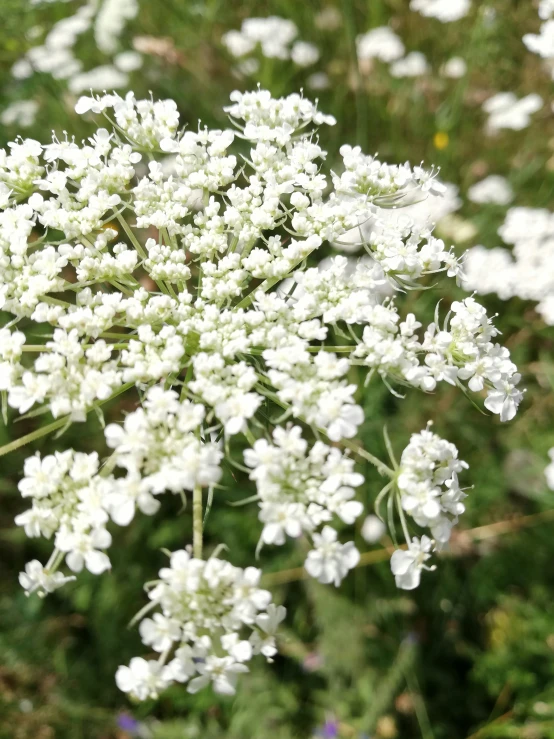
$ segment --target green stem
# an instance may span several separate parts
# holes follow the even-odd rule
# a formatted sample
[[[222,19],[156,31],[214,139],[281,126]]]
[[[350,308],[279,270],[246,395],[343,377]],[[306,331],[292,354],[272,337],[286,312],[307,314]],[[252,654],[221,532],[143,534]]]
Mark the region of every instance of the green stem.
[[[356,143],[364,147],[366,143],[367,134],[366,129],[367,114],[366,113],[366,101],[363,86],[363,79],[360,72],[356,41],[356,23],[354,5],[353,0],[343,0],[343,14],[350,52],[355,81],[356,106]]]
[[[306,350],[311,353],[318,353],[321,351],[325,351],[341,353],[350,353],[357,348],[354,346],[344,345],[332,346],[322,345],[324,346],[315,347],[309,346]]]
[[[116,218],[119,223],[122,227],[132,244],[137,251],[141,259],[145,260],[148,256],[142,247],[126,221],[120,213],[116,213]]]
[[[358,455],[375,466],[381,475],[393,478],[395,474],[394,471],[375,456],[353,442],[347,439],[341,439],[340,444]],[[319,429],[323,434],[326,431]]]
[[[435,739],[425,704],[422,696],[417,677],[412,665],[408,665],[404,670],[406,681],[414,702],[414,708],[421,732],[422,739]]]
[[[245,428],[244,434],[249,444],[253,447],[256,441],[256,440],[251,430],[247,427]]]
[[[410,546],[411,541],[411,537],[408,529],[407,524],[400,497],[398,494],[396,498],[397,507],[403,531],[408,547]]]
[[[3,456],[25,445],[43,437],[56,430],[64,426],[67,422],[67,417],[63,417],[55,421],[5,445],[0,448],[0,456]]]
[[[240,301],[236,307],[237,309],[242,308],[248,307],[252,301],[256,292],[259,290],[266,292],[272,288],[276,284],[280,281],[286,278],[269,278],[258,286],[244,298]]]
[[[69,416],[64,416],[63,418],[57,419],[51,423],[5,445],[0,448],[0,457],[12,452],[19,448],[39,439],[60,428],[69,423]],[[124,392],[133,386],[134,382],[129,382],[122,386],[108,398],[95,405],[98,407],[108,402]],[[87,413],[91,410],[90,408]]]
[[[198,484],[194,486],[193,495],[193,504],[192,508],[193,518],[193,553],[194,557],[200,559],[202,558],[203,543],[203,521],[202,498],[202,486]]]

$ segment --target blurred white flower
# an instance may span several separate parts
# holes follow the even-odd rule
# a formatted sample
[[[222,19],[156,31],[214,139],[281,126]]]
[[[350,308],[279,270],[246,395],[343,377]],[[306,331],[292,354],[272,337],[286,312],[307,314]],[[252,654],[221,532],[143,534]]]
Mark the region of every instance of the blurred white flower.
[[[546,323],[554,326],[554,214],[547,210],[521,207],[508,209],[505,220],[498,232],[505,243],[513,246],[513,253],[502,247],[487,249],[482,246],[477,246],[469,250],[466,256],[464,270],[466,288],[476,290],[479,294],[496,293],[504,300],[517,296],[525,300],[538,301],[537,309],[542,315]]]
[[[400,38],[387,26],[375,28],[362,35],[358,36],[356,40],[358,56],[360,60],[366,60],[375,58],[385,62],[389,63],[401,58],[404,54],[405,48]]]
[[[267,17],[252,17],[244,20],[240,31],[232,30],[223,35],[222,41],[232,55],[236,57],[242,57],[252,52],[259,45],[263,56],[268,58],[289,59],[291,55],[290,45],[299,33],[296,26],[291,20],[275,16]]]
[[[143,65],[143,57],[139,52],[130,50],[129,51],[125,51],[118,54],[114,57],[114,64],[120,71],[125,73],[137,70]]]
[[[410,9],[428,17],[434,17],[444,23],[458,20],[468,14],[471,8],[471,0],[411,0]]]
[[[70,91],[76,94],[89,90],[96,90],[101,91],[107,89],[116,89],[127,86],[129,78],[127,74],[113,66],[109,65],[103,65],[75,75],[71,77],[68,84]]]
[[[509,182],[503,177],[496,175],[491,175],[470,187],[467,194],[470,200],[475,203],[486,204],[507,205],[513,200],[514,194]]]
[[[487,99],[483,105],[483,110],[488,114],[487,129],[492,132],[502,129],[522,130],[530,124],[532,115],[543,107],[543,100],[538,94],[530,94],[518,100],[515,94],[511,92],[500,92]]]
[[[378,542],[383,537],[386,532],[386,525],[375,515],[371,514],[366,517],[362,525],[361,534],[365,541],[371,544]]]
[[[291,59],[297,66],[304,67],[310,66],[317,62],[320,56],[318,48],[313,44],[302,41],[296,41],[293,45],[291,51]]]
[[[307,86],[311,89],[316,91],[321,90],[328,89],[330,85],[330,81],[328,75],[323,72],[318,72],[309,76],[307,80]]]
[[[464,76],[467,72],[467,63],[462,57],[452,57],[441,67],[441,74],[446,77],[453,79],[458,79]]]
[[[18,125],[24,128],[30,127],[34,123],[39,107],[38,101],[30,100],[17,101],[7,106],[0,114],[0,122],[6,126]]]
[[[390,66],[390,72],[393,77],[415,77],[422,76],[430,72],[430,68],[424,55],[420,52],[415,51],[408,54],[403,58],[396,61]]]

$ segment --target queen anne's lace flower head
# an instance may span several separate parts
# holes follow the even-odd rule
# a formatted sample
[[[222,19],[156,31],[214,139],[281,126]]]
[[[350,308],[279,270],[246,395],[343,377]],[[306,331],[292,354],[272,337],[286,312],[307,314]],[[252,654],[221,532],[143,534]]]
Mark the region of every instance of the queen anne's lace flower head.
[[[83,421],[92,410],[101,418],[103,404],[132,388],[136,407],[104,430],[108,459],[71,449],[27,458],[19,491],[32,505],[16,519],[29,536],[53,540],[53,555],[44,566],[34,559],[20,576],[25,591],[47,593],[69,581],[59,568],[98,574],[110,568],[111,525],[128,526],[137,514],[156,515],[166,494],[192,498],[193,551],[176,551],[151,588],[139,629],[144,644],[161,654],[157,661],[136,658],[117,672],[118,686],[139,699],[153,697],[172,682],[186,683],[191,693],[211,684],[217,692],[231,694],[250,657],[259,653],[271,660],[276,652],[275,631],[285,612],[260,585],[259,569],[240,569],[216,557],[202,559],[203,495],[213,498],[222,478],[222,459],[248,473],[255,484],[261,546],[283,545],[289,538],[303,537],[310,543],[304,569],[319,581],[337,585],[359,561],[359,551],[338,532],[361,518],[363,477],[356,468],[357,456],[374,464],[389,481],[379,499],[390,495],[410,551],[394,557],[393,569],[400,587],[415,586],[428,555],[445,541],[465,504],[456,476],[465,468],[453,446],[427,430],[413,437],[398,465],[388,466],[352,441],[364,420],[357,380],[381,379],[395,395],[394,385],[430,391],[443,382],[486,397],[485,406],[505,420],[512,418],[522,397],[509,352],[494,341],[498,332],[474,297],[454,302],[445,318],[426,325],[403,307],[402,294],[418,289],[429,274],[461,278],[461,263],[428,224],[390,216],[391,210],[446,191],[433,170],[408,164],[390,165],[349,145],[339,149],[342,162],[328,175],[315,127],[336,122],[301,94],[275,99],[262,89],[247,93],[233,92],[227,112],[233,125],[225,130],[181,130],[174,101],[136,100],[133,94],[80,98],[77,113],[104,115],[111,124],[80,144],[67,137],[44,146],[33,140],[15,140],[0,156],[0,307],[20,323],[0,328],[0,391],[8,406],[22,414],[49,410],[54,418],[43,434]],[[365,255],[355,262],[332,250],[345,238],[352,246],[352,232]],[[244,467],[233,452],[238,434],[247,440]],[[434,540],[413,538],[407,521],[429,530]],[[157,161],[169,153],[174,159],[170,170]],[[29,343],[23,330],[30,327],[38,343]],[[320,266],[322,248],[334,254]]]

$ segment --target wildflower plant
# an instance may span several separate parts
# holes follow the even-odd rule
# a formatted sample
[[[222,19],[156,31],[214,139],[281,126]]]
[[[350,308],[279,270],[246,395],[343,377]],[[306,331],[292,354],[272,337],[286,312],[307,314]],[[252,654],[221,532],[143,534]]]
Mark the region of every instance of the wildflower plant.
[[[262,586],[259,567],[237,568],[221,557],[221,546],[206,559],[203,544],[204,515],[225,496],[218,486],[224,461],[248,473],[255,489],[251,502],[260,522],[259,548],[278,546],[302,536],[311,544],[304,563],[309,576],[337,586],[360,559],[353,541],[342,542],[342,526],[354,524],[364,512],[363,478],[356,460],[373,463],[386,482],[375,503],[391,525],[399,520],[405,541],[390,562],[399,588],[415,588],[433,553],[445,545],[465,503],[458,477],[467,468],[454,446],[427,429],[413,435],[398,463],[387,437],[390,461],[384,462],[354,441],[364,417],[351,367],[370,393],[372,383],[383,381],[394,395],[407,388],[430,393],[443,381],[468,394],[485,394],[485,406],[503,421],[512,419],[522,396],[508,350],[494,342],[498,330],[473,296],[453,303],[448,314],[427,326],[401,308],[403,294],[422,288],[427,275],[460,278],[461,262],[429,229],[389,211],[442,190],[435,172],[407,164],[389,165],[350,146],[341,147],[342,170],[327,176],[321,168],[326,156],[316,134],[317,127],[335,123],[299,94],[273,100],[267,90],[233,94],[227,110],[232,126],[225,130],[180,130],[176,103],[106,95],[79,99],[76,113],[102,115],[108,123],[81,145],[67,137],[44,146],[33,140],[16,139],[0,157],[0,308],[14,317],[0,333],[0,386],[5,419],[10,408],[25,416],[50,411],[54,421],[0,449],[0,455],[101,412],[105,402],[129,391],[139,398],[134,411],[104,429],[107,456],[71,449],[27,458],[19,489],[32,505],[15,520],[29,535],[53,540],[53,553],[47,562],[30,561],[19,579],[27,593],[49,594],[85,569],[99,575],[110,568],[111,525],[128,526],[137,515],[157,515],[165,492],[192,499],[192,532],[146,589],[149,602],[136,618],[144,645],[159,653],[159,660],[136,658],[117,672],[118,687],[142,700],[178,681],[192,693],[211,683],[217,692],[229,694],[255,654],[271,660],[276,652],[275,633],[286,612]],[[356,261],[339,254],[322,264],[320,255],[357,238],[366,255]],[[43,337],[30,344],[25,335]],[[236,450],[247,444],[242,460]]]

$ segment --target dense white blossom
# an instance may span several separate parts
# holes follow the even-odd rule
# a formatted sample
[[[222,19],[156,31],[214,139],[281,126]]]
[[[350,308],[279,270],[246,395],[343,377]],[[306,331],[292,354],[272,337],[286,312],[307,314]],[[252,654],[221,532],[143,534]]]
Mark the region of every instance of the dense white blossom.
[[[94,34],[96,43],[99,49],[106,54],[112,54],[117,51],[120,37],[128,21],[136,17],[139,11],[139,5],[137,0],[104,0],[101,4],[95,20],[94,29]]]
[[[457,475],[469,466],[458,458],[458,451],[454,445],[442,439],[428,429],[417,434],[413,434],[408,445],[403,452],[399,465],[397,484],[402,508],[421,527],[429,527],[434,539],[442,543],[449,541],[451,529],[465,509],[463,501],[467,495],[460,489]]]
[[[412,200],[408,192],[403,200],[399,202],[399,207],[382,208],[375,213],[374,217],[350,232],[341,236],[339,240],[335,241],[335,246],[342,251],[349,252],[359,251],[364,246],[364,242],[373,238],[371,234],[384,228],[386,223],[401,229],[411,228],[414,235],[419,232],[423,237],[428,232],[432,232],[435,225],[442,233],[442,227],[448,216],[460,209],[462,205],[462,200],[459,196],[459,188],[451,183],[436,182],[437,191],[428,193],[425,198]],[[360,230],[363,237],[360,237]],[[445,259],[447,253],[445,249]]]
[[[160,654],[160,659],[154,662],[134,657],[128,666],[120,666],[115,677],[119,688],[139,699],[154,698],[171,683],[186,683],[189,692],[194,693],[212,683],[215,693],[233,695],[238,675],[249,671],[246,665],[254,655],[261,654],[270,660],[275,653],[275,632],[286,613],[284,607],[271,604],[271,593],[259,587],[261,571],[252,567],[241,569],[214,557],[205,561],[191,557],[186,550],[171,553],[169,567],[160,569],[159,578],[148,591],[150,605],[144,610],[161,609],[140,622],[139,629],[144,644]]]
[[[263,439],[257,440],[253,447],[245,452],[245,462],[252,470],[250,476],[256,483],[260,508],[259,517],[264,524],[261,541],[267,544],[284,544],[286,536],[297,537],[304,533],[311,535],[325,522],[329,522],[335,517],[350,525],[362,514],[363,505],[354,499],[355,488],[363,484],[363,476],[354,471],[354,461],[338,449],[316,442],[309,451],[307,443],[302,437],[300,428],[296,426],[287,429],[277,428],[273,433],[273,445]]]
[[[248,473],[256,486],[261,544],[278,545],[302,536],[311,544],[305,560],[306,572],[323,583],[339,584],[360,559],[353,541],[342,542],[341,528],[354,524],[364,511],[360,493],[364,479],[354,466],[357,456],[374,464],[389,481],[383,491],[393,496],[411,554],[394,557],[394,572],[401,587],[415,586],[430,549],[423,536],[420,551],[405,522],[429,528],[439,547],[464,507],[456,476],[464,467],[454,447],[427,431],[413,437],[397,466],[389,467],[353,442],[364,419],[359,390],[376,375],[396,396],[396,385],[432,392],[440,381],[483,396],[485,406],[503,421],[513,418],[522,397],[517,370],[484,308],[472,297],[453,302],[445,319],[423,327],[415,312],[404,310],[403,295],[439,273],[461,280],[461,260],[434,233],[430,221],[401,216],[398,209],[449,193],[434,171],[407,163],[390,165],[351,146],[340,147],[341,161],[329,174],[315,128],[336,123],[300,94],[273,99],[268,91],[234,92],[226,110],[234,128],[182,130],[175,101],[136,100],[133,93],[80,97],[75,108],[80,115],[104,115],[110,124],[79,144],[66,136],[44,146],[33,140],[16,139],[0,156],[0,308],[16,320],[0,329],[0,389],[3,403],[20,414],[50,412],[55,420],[41,432],[62,431],[93,412],[102,420],[103,404],[128,391],[125,417],[105,427],[106,458],[72,449],[28,457],[19,489],[32,506],[16,518],[29,536],[53,539],[53,553],[45,565],[33,559],[20,576],[24,589],[46,594],[70,580],[60,568],[99,574],[109,569],[113,525],[128,526],[138,514],[156,515],[166,493],[192,499],[193,553],[178,551],[149,591],[151,605],[140,613],[140,634],[147,647],[161,653],[158,662],[137,658],[117,672],[118,686],[139,699],[154,697],[172,682],[186,683],[190,693],[212,684],[216,692],[229,694],[254,653],[270,659],[276,654],[275,630],[285,613],[259,585],[260,571],[250,567],[243,570],[217,558],[202,559],[203,502],[225,494],[221,487],[223,462]],[[357,245],[364,253],[358,260],[335,253],[342,243]],[[237,435],[247,442],[243,465],[236,458]],[[173,157],[170,168],[158,160]],[[322,264],[323,248],[332,255]]]
[[[337,531],[329,526],[324,526],[320,534],[313,534],[314,549],[308,552],[305,564],[306,572],[325,585],[332,583],[338,587],[349,571],[359,563],[360,555],[353,542],[342,544],[337,540]]]
[[[318,60],[320,55],[318,49],[314,44],[303,41],[298,41],[293,44],[291,51],[291,59],[296,66],[305,67],[315,64]]]

